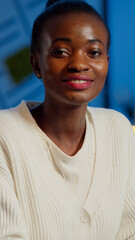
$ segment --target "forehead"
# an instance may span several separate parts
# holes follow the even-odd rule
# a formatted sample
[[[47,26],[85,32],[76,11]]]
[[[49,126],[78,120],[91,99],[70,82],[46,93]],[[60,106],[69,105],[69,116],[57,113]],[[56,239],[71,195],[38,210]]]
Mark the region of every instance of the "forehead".
[[[79,13],[68,13],[70,14],[56,16],[47,20],[44,27],[43,32],[43,38],[50,37],[48,38],[54,39],[58,37],[68,37],[72,38],[76,37],[87,38],[100,38],[103,42],[107,42],[107,32],[104,25],[103,24],[97,17],[87,14],[83,13],[77,14]]]

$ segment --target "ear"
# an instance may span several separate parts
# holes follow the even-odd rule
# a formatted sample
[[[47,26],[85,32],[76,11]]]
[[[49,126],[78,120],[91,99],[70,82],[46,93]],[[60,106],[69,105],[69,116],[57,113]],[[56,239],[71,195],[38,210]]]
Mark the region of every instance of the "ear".
[[[110,57],[111,56],[107,55],[107,60],[109,64],[109,59]]]
[[[31,54],[30,57],[30,61],[34,72],[38,79],[41,79],[42,78],[41,74],[40,65],[40,59],[39,54]]]

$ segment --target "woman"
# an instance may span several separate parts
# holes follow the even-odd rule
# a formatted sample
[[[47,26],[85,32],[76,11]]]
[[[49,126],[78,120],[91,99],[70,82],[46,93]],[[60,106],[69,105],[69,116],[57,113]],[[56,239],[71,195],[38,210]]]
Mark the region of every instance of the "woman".
[[[0,215],[0,239],[60,240],[135,240],[135,163],[134,159],[135,153],[135,146],[133,133],[129,121],[122,115],[112,110],[87,108],[87,104],[100,93],[103,88],[108,69],[108,50],[110,38],[109,30],[98,13],[89,5],[82,1],[49,1],[45,10],[36,20],[33,27],[31,50],[31,63],[36,76],[43,81],[45,88],[45,102],[30,112],[25,102],[12,109],[1,111],[0,116],[0,199],[1,210]]]

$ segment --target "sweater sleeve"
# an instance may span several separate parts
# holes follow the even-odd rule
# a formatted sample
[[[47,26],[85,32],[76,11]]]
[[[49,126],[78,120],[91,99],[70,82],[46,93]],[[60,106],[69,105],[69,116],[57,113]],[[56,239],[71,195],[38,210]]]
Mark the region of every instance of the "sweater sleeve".
[[[1,141],[0,142],[0,238],[1,240],[12,239],[23,239],[28,240],[27,234],[26,231],[26,227],[24,223],[21,211],[17,197],[15,191],[14,183],[12,175],[12,171],[10,167],[10,163],[9,162],[7,149],[3,147]]]
[[[129,158],[129,174],[127,186],[125,199],[122,217],[120,227],[117,235],[116,240],[135,240],[135,135],[131,133],[131,137],[129,143],[130,143]]]

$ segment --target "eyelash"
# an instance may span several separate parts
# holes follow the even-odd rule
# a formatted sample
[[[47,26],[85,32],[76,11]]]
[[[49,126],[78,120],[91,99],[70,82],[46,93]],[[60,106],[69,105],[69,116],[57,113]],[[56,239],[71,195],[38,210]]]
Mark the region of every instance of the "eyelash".
[[[103,53],[101,51],[97,50],[91,50],[88,55],[90,55],[96,58],[97,57],[101,55]]]
[[[70,54],[67,49],[62,48],[58,49],[60,48],[56,49],[55,48],[52,52],[52,55],[57,58],[61,58],[69,56]],[[99,50],[91,50],[89,51],[88,52],[88,56],[91,58],[97,58],[103,53]]]
[[[52,52],[52,54],[56,57],[60,58],[61,57],[65,54],[65,55],[69,55],[68,51],[64,49],[54,49]]]

